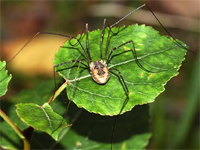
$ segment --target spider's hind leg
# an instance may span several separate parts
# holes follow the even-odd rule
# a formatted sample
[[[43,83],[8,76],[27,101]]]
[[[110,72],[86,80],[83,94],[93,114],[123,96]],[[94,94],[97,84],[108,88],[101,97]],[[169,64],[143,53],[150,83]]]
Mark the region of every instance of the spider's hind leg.
[[[112,68],[108,70],[113,70],[117,71],[122,82],[124,86],[126,91],[125,90],[126,94],[126,98],[120,110],[118,115],[116,117],[113,127],[111,137],[111,150],[112,150],[112,146],[114,135],[114,133],[116,126],[118,120],[120,115],[128,101],[129,97],[129,91],[127,86],[122,76],[120,71],[118,69]]]

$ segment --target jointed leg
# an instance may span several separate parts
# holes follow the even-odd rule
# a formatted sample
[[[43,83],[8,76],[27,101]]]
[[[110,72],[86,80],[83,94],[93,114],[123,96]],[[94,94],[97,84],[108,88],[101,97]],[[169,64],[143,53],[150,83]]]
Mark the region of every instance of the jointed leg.
[[[80,63],[88,68],[89,67],[80,61],[84,61],[82,60],[86,61],[88,63],[87,59],[83,59],[79,60],[72,60],[68,62],[66,62],[59,64],[55,65],[54,68],[55,68],[62,65],[74,62],[76,62]]]
[[[85,50],[79,40],[80,39],[78,39],[75,37],[61,34],[57,33],[45,32],[37,32],[36,34],[31,37],[19,51],[15,54],[13,58],[8,61],[7,64],[8,64],[22,51],[35,37],[40,34],[45,34],[56,35],[66,37],[72,39],[76,39],[77,41],[81,46],[85,54],[88,61],[89,63],[89,60],[88,55],[87,55]]]
[[[79,41],[80,41],[85,30],[85,27],[84,27],[80,35],[81,35],[79,39]],[[71,41],[69,39],[69,43],[71,46],[75,46],[78,42],[78,40],[75,44],[71,44]]]
[[[128,101],[129,97],[129,91],[127,86],[122,76],[120,71],[117,69],[112,68],[108,70],[113,70],[117,71],[124,85],[126,92],[126,98],[122,106],[121,110],[120,110],[118,115],[116,117],[113,128],[111,138],[111,150],[112,150],[112,146],[114,134],[115,129],[116,125],[117,122],[120,115]]]
[[[141,8],[145,6],[145,4],[144,4],[140,6],[129,13],[119,20],[109,27],[111,27],[111,28],[123,20],[134,12]]]
[[[100,39],[100,57],[102,61],[102,47],[104,34],[105,28],[106,19],[105,18],[103,22],[102,33]]]
[[[80,64],[84,64],[81,62],[83,60],[75,61],[77,60],[73,60],[67,63],[74,62],[78,62],[79,63],[78,66],[75,78],[75,81],[73,85],[71,93],[68,104],[67,105],[66,110],[63,116],[63,118],[60,124],[51,134],[53,134],[64,122],[63,123],[64,119],[64,118],[67,114],[71,101],[74,89],[76,81],[76,80],[80,66]],[[54,93],[55,95],[55,92]]]
[[[136,62],[139,67],[144,70],[151,73],[158,73],[164,71],[166,71],[166,69],[164,69],[160,71],[151,71],[143,67],[139,61],[137,57],[137,55],[134,44],[133,40],[129,40],[131,41],[128,41],[112,49],[112,51],[111,51],[107,60],[107,64],[110,62],[111,56],[114,51],[125,45],[129,43],[132,43],[134,56]]]
[[[89,46],[88,33],[88,23],[86,23],[86,47],[89,58],[90,62],[92,62],[91,56],[90,55]]]
[[[78,66],[76,74],[75,79],[72,90],[71,89],[71,94],[69,100],[73,99],[72,98],[73,93],[76,81],[76,80],[80,66],[80,64],[84,64],[81,62],[83,60],[78,60],[80,61],[76,61],[78,62]]]

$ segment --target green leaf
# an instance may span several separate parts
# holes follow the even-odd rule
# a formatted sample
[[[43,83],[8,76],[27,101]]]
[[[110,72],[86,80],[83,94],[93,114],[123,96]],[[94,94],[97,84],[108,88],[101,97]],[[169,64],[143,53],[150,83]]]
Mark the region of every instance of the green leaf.
[[[67,128],[63,129],[60,134],[57,143],[51,140],[49,136],[42,136],[37,134],[33,135],[33,138],[38,140],[32,140],[32,149],[40,149],[41,147],[39,142],[45,140],[42,144],[45,148],[58,149],[95,149],[99,150],[106,149],[110,149],[110,145],[112,130],[116,117],[105,116],[101,116],[97,114],[90,113],[83,109],[78,108],[75,104],[71,103],[66,117],[68,122],[72,123],[72,126]],[[121,115],[117,123],[116,129],[114,134],[113,145],[113,149],[120,149],[125,146],[125,149],[143,149],[148,143],[151,136],[149,129],[149,112],[148,105],[141,106],[137,106],[130,112],[124,113],[126,114]],[[58,102],[55,107],[58,107]]]
[[[0,69],[1,67],[0,72],[0,97],[4,95],[5,95],[5,94],[7,91],[8,84],[12,77],[11,74],[9,76],[6,69],[5,71],[5,67],[6,63],[7,62],[3,61],[4,62],[0,61]]]
[[[70,105],[69,113],[67,117],[71,120],[78,116],[77,120],[73,124],[67,132],[65,136],[61,139],[59,143],[64,146],[66,146],[70,149],[96,149],[101,150],[106,149],[110,149],[110,144],[113,125],[116,117],[105,116],[101,116],[97,114],[90,113],[84,110],[79,109],[73,105]],[[114,133],[113,144],[113,150],[118,149],[136,149],[140,150],[145,148],[149,141],[151,134],[149,131],[149,110],[147,104],[142,106],[137,106],[131,111],[121,115],[117,123],[116,129]],[[61,134],[65,133],[64,129]],[[53,147],[58,149],[60,147]]]
[[[63,120],[62,116],[59,115],[52,110],[51,106],[47,103],[46,103],[42,106],[40,106],[36,104],[30,103],[26,103],[28,104],[17,104],[17,113],[21,120],[30,126],[31,126],[35,129],[44,131],[51,135],[55,140],[57,140],[59,132],[64,128],[67,127],[67,124],[65,120]]]
[[[16,109],[15,105],[18,103],[35,103],[39,105],[41,105],[43,104],[49,99],[53,92],[54,88],[54,82],[53,80],[49,80],[37,85],[33,88],[25,91],[23,91],[7,100],[1,101],[1,108],[17,126],[22,131],[28,127],[28,125],[22,122],[18,116],[17,117]],[[1,143],[0,145],[8,149],[23,149],[23,143],[21,139],[18,136],[4,120],[1,120],[0,123]],[[63,112],[64,114],[65,108],[60,106],[61,107],[57,107],[58,110],[62,110],[62,114]],[[34,130],[34,134],[35,132],[40,135],[44,132],[40,131]],[[54,142],[53,138],[45,133],[44,133],[48,138],[53,140]],[[34,139],[34,138],[35,137],[31,138]]]
[[[138,59],[142,66],[146,69],[157,73],[150,73],[140,68],[136,63],[133,51],[133,45],[130,43],[123,46],[115,50],[112,55],[108,68],[114,68],[119,70],[124,79],[129,91],[129,100],[122,112],[130,111],[135,105],[140,105],[153,102],[160,93],[164,91],[164,85],[174,76],[176,76],[186,53],[186,50],[177,45],[172,39],[165,36],[160,36],[158,32],[150,27],[143,25],[134,24],[134,25],[119,28],[119,33],[117,28],[112,28],[112,32],[109,39],[106,60],[112,49],[128,41],[133,40]],[[117,71],[111,70],[110,73],[110,78],[106,84],[100,85],[93,81],[91,77],[90,72],[85,66],[81,64],[79,70],[77,70],[79,64],[75,62],[74,63],[70,63],[56,67],[56,71],[65,79],[69,79],[69,83],[67,89],[68,98],[74,102],[78,107],[87,109],[87,111],[97,113],[103,115],[114,115],[118,114],[126,98],[126,91]],[[87,59],[79,43],[74,39],[70,40],[70,44],[68,40],[56,53],[54,64],[56,65],[73,60]],[[92,59],[92,61],[96,60],[100,60],[100,42],[101,30],[96,30],[89,33],[89,48]],[[106,42],[108,34],[108,27],[105,31],[103,42],[103,57],[105,53]],[[79,36],[82,46],[86,49],[86,35],[84,34]],[[181,44],[186,45],[180,41],[179,41]],[[118,33],[115,35],[112,33]],[[86,64],[83,60],[82,62]]]
[[[31,149],[96,149],[102,150],[103,149],[110,149],[110,143],[112,130],[116,117],[105,116],[101,116],[97,114],[90,113],[83,109],[78,108],[75,104],[71,103],[66,118],[67,122],[72,123],[72,126],[63,129],[60,133],[57,141],[47,134],[39,130],[34,130],[33,134],[31,138]],[[121,115],[117,123],[116,129],[114,134],[113,145],[113,149],[121,149],[124,145],[126,149],[143,149],[148,144],[151,134],[149,130],[149,110],[147,105],[143,105],[141,106],[137,106],[131,111]],[[9,101],[2,101],[1,106],[2,110],[9,116],[18,127],[22,130],[28,127],[25,123],[22,122],[16,114],[15,107],[15,103],[36,103],[42,105],[52,94],[54,87],[54,81],[46,81],[29,90],[24,91],[15,96]],[[8,149],[23,149],[23,143],[19,138],[5,122],[3,119],[0,123],[1,142],[1,146],[5,146],[9,147]],[[67,106],[66,97],[66,93],[62,92],[61,94],[51,105],[54,111],[64,115]],[[33,115],[34,112],[29,110],[29,112]]]

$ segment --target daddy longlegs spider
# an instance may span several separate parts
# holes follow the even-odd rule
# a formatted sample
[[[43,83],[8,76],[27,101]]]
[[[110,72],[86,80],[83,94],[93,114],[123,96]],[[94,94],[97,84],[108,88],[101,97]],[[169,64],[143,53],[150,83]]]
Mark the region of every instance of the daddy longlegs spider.
[[[127,44],[132,44],[133,50],[132,48],[133,56],[138,66],[142,69],[148,72],[156,73],[159,72],[165,71],[167,70],[156,71],[152,71],[147,69],[141,64],[137,58],[137,54],[135,49],[134,42],[133,40],[127,41],[112,49],[110,53],[107,56],[107,50],[110,36],[111,32],[113,35],[118,34],[119,30],[115,34],[112,30],[113,27],[124,19],[131,14],[142,7],[146,5],[142,5],[128,14],[112,25],[107,27],[109,27],[108,36],[106,41],[106,45],[104,57],[103,59],[103,54],[102,50],[103,40],[106,22],[105,18],[103,22],[102,33],[100,39],[100,60],[95,60],[93,63],[92,58],[90,55],[89,45],[88,32],[88,25],[87,23],[85,28],[86,38],[86,50],[83,46],[80,41],[81,38],[79,39],[75,37],[60,34],[45,32],[39,32],[30,39],[22,48],[16,55],[23,50],[24,47],[34,38],[38,35],[41,34],[50,34],[62,36],[72,39],[75,39],[80,46],[81,46],[86,59],[77,60],[73,60],[66,62],[61,63],[54,66],[56,68],[65,64],[76,63],[78,63],[77,73],[79,71],[80,65],[82,65],[88,69],[90,74],[91,74],[93,80],[98,84],[105,84],[110,81],[108,81],[110,77],[110,72],[111,70],[116,71],[121,81],[125,91],[126,97],[120,111],[119,112],[115,121],[112,133],[111,142],[111,150],[112,148],[112,142],[114,134],[114,131],[117,120],[123,109],[128,101],[129,95],[129,91],[125,81],[124,80],[123,76],[121,74],[120,70],[119,70],[115,68],[108,68],[108,66],[112,57],[113,52],[117,51],[119,48],[124,46]],[[156,18],[160,24],[179,46],[189,51],[188,49],[187,49],[174,39],[171,35],[163,26],[151,10],[150,10],[152,13]],[[76,82],[76,78],[77,76],[76,74],[73,86],[74,89],[74,87]],[[72,91],[71,96],[73,93]],[[14,56],[13,59],[15,58]]]
[[[130,40],[118,45],[117,47],[112,48],[112,50],[107,55],[108,49],[109,38],[111,37],[111,34],[114,35],[118,34],[119,30],[116,33],[112,31],[112,28],[128,16],[145,5],[143,5],[132,11],[110,26],[108,26],[108,36],[107,34],[105,49],[104,56],[103,58],[103,53],[102,49],[105,27],[106,23],[106,19],[104,19],[103,23],[102,32],[100,38],[100,60],[97,60],[93,61],[91,56],[90,54],[88,34],[88,26],[87,22],[85,27],[86,43],[86,49],[79,40],[83,37],[78,38],[70,36],[65,36],[71,39],[75,39],[77,43],[73,44],[69,42],[71,46],[78,44],[81,48],[85,57],[85,59],[81,59],[79,60],[75,59],[70,61],[61,63],[54,66],[56,68],[63,65],[74,63],[72,66],[76,63],[78,63],[78,67],[76,73],[74,81],[73,79],[74,84],[72,84],[72,90],[71,95],[69,99],[71,99],[77,79],[77,75],[79,70],[80,65],[84,66],[89,72],[90,73],[92,78],[97,84],[102,85],[106,84],[109,80],[111,71],[116,71],[120,81],[121,82],[125,92],[126,96],[126,97],[117,116],[116,117],[113,128],[111,138],[111,150],[112,148],[113,139],[114,135],[114,132],[117,121],[129,98],[129,90],[123,77],[121,74],[120,70],[116,68],[108,68],[110,61],[112,58],[113,53],[119,49],[120,48],[128,44],[132,44],[132,48],[133,56],[137,65],[143,70],[150,73],[157,73],[165,71],[168,69],[164,69],[156,71],[152,71],[143,67],[143,65],[139,62],[135,48],[134,40]],[[166,31],[174,40],[178,45],[179,47],[184,48],[184,49],[189,51],[187,48],[182,45],[177,41],[172,36],[164,27],[160,22],[155,15],[148,6],[147,6],[152,13],[158,21],[160,24]],[[63,69],[59,69],[56,71],[63,70],[64,70],[64,68]]]

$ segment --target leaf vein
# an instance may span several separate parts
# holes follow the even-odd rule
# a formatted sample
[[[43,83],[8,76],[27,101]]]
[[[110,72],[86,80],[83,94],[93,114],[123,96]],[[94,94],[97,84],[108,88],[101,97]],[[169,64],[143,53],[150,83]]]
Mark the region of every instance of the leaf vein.
[[[53,129],[51,122],[51,121],[48,115],[44,109],[44,108],[40,106],[41,110],[42,109],[46,116],[49,122],[50,128]]]
[[[120,99],[121,101],[121,98],[116,98],[112,97],[99,94],[98,94],[91,92],[85,90],[76,86],[73,87],[75,88],[86,93],[90,93],[89,94],[101,97],[105,98],[116,99]],[[72,84],[71,83],[71,85],[72,85]]]

